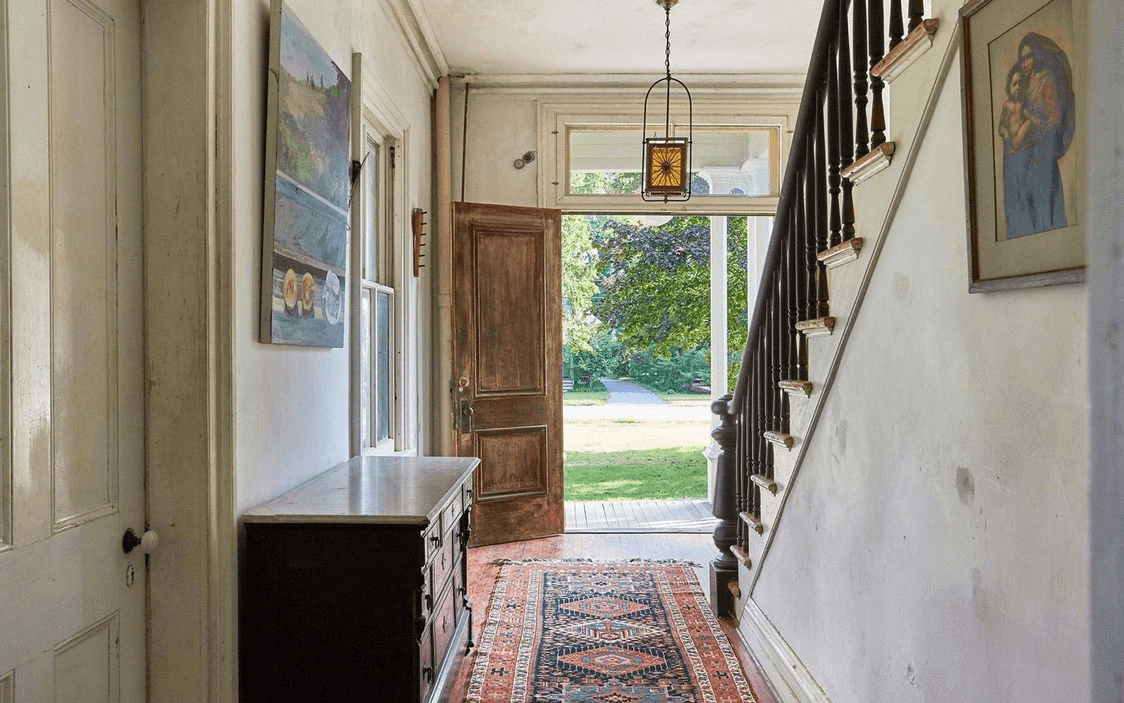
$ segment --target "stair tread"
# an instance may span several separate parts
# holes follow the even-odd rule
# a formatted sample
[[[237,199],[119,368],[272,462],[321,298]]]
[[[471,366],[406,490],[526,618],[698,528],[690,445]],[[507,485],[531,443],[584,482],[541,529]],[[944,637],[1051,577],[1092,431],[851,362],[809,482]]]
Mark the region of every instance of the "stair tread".
[[[764,526],[759,518],[747,512],[741,512],[738,517],[744,521],[752,530],[758,534],[763,534]]]
[[[775,495],[778,489],[777,484],[774,480],[759,474],[751,474],[750,478],[752,482],[764,489]]]
[[[794,442],[793,436],[787,433],[774,431],[767,431],[763,433],[763,437],[768,441],[774,444],[782,445],[786,448],[791,448]]]
[[[810,397],[813,387],[812,381],[794,379],[792,380],[782,380],[778,382],[778,387],[790,394],[800,394],[806,397]]]

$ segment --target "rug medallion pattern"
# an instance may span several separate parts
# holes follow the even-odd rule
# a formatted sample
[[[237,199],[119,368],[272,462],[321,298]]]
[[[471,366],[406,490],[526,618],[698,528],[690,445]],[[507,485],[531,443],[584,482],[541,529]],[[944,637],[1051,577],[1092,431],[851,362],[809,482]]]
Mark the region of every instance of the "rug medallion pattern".
[[[490,605],[468,687],[466,703],[752,703],[755,699],[738,661],[712,613],[691,566],[683,563],[645,562],[527,561],[504,563]]]

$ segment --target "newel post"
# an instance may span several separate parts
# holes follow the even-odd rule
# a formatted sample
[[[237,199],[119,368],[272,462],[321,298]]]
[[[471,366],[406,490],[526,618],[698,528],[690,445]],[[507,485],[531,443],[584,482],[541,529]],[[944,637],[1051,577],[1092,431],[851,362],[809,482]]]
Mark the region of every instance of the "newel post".
[[[732,395],[728,394],[712,403],[711,411],[720,418],[720,425],[711,432],[712,438],[716,440],[720,450],[717,460],[714,498],[711,513],[720,520],[713,531],[713,541],[720,553],[710,564],[710,602],[717,616],[733,615],[734,599],[729,585],[737,583],[737,561],[729,549],[737,542],[737,524],[738,516],[736,491],[737,469],[735,459],[737,433],[735,417],[729,413],[728,404],[732,399]]]

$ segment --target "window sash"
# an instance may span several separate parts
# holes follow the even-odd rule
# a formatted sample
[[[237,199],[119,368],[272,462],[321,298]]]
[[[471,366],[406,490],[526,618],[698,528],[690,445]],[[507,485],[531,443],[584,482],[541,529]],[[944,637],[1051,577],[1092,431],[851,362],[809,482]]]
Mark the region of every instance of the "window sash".
[[[363,132],[365,151],[361,185],[363,196],[360,211],[360,224],[353,248],[354,263],[352,267],[358,311],[354,316],[353,387],[353,440],[359,444],[352,447],[352,453],[387,453],[397,450],[398,405],[396,364],[398,339],[396,319],[396,291],[393,286],[395,253],[394,242],[394,172],[389,163],[395,140],[381,134],[372,123],[365,121]]]

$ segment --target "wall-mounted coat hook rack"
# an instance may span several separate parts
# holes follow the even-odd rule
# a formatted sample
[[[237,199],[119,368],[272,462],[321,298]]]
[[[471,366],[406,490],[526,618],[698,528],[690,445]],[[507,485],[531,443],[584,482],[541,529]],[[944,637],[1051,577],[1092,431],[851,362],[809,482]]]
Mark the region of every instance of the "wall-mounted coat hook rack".
[[[428,212],[420,208],[414,208],[412,212],[413,254],[413,273],[415,277],[419,277],[420,269],[424,267],[420,260],[426,256],[421,253],[421,249],[426,244],[420,239],[427,234],[423,230],[424,225],[427,224],[423,217]]]

